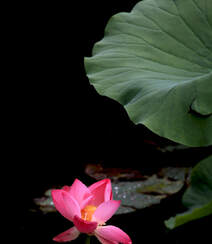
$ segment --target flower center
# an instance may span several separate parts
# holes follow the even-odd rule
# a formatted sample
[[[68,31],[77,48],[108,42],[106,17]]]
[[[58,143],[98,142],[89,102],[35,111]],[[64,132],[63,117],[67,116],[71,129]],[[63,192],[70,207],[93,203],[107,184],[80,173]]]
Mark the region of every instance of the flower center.
[[[83,209],[81,211],[81,218],[87,221],[91,221],[92,219],[92,217],[96,209],[96,207],[92,205],[88,205]]]

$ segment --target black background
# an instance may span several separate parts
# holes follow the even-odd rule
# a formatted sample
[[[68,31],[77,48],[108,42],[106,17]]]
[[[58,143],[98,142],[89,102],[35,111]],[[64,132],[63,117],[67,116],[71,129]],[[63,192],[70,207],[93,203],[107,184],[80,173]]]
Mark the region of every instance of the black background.
[[[20,3],[8,5],[5,23],[9,24],[7,30],[6,61],[9,61],[9,69],[7,73],[9,95],[7,101],[10,105],[8,110],[9,116],[8,138],[10,147],[8,155],[9,174],[15,183],[18,190],[14,192],[19,200],[16,204],[17,209],[13,211],[21,215],[29,207],[33,198],[42,194],[44,190],[55,185],[71,184],[74,178],[80,177],[86,163],[102,163],[109,167],[133,167],[145,157],[141,155],[143,140],[143,133],[151,133],[142,128],[138,128],[131,122],[122,106],[113,100],[99,95],[87,79],[84,67],[84,56],[91,56],[93,45],[103,37],[106,24],[112,15],[122,11],[129,12],[137,1],[71,1],[63,2]],[[142,153],[146,154],[145,148]]]
[[[12,95],[12,114],[11,127],[14,132],[12,141],[14,148],[12,157],[17,163],[16,167],[21,176],[18,183],[27,184],[33,192],[37,190],[37,179],[40,185],[46,185],[56,184],[81,171],[86,163],[93,163],[100,162],[109,166],[129,167],[141,162],[142,158],[150,154],[145,147],[145,134],[149,140],[153,134],[142,126],[135,126],[130,120],[123,107],[118,103],[106,97],[100,96],[89,83],[84,68],[84,56],[91,56],[93,44],[103,38],[105,25],[111,16],[122,11],[129,12],[137,1],[126,1],[122,2],[110,1],[95,2],[91,1],[83,1],[79,2],[26,4],[15,6],[11,6],[15,14],[12,19],[10,34],[10,60],[14,64],[10,70],[11,79],[10,88]]]
[[[57,224],[51,223],[51,216],[41,218],[29,215],[27,211],[31,206],[33,198],[42,195],[44,190],[55,185],[71,184],[76,177],[80,178],[85,165],[89,163],[100,163],[108,167],[116,167],[141,169],[145,173],[169,163],[169,159],[156,150],[157,145],[147,142],[152,141],[161,145],[166,144],[168,140],[158,137],[142,125],[134,125],[130,120],[123,107],[118,103],[108,98],[99,95],[88,81],[84,68],[84,56],[91,56],[93,44],[103,38],[105,25],[111,16],[122,11],[129,12],[138,1],[133,0],[125,1],[78,1],[34,3],[11,4],[8,8],[5,23],[9,24],[6,36],[7,42],[5,63],[9,62],[9,69],[7,73],[8,95],[6,103],[10,105],[8,120],[7,140],[10,146],[7,161],[9,167],[8,176],[14,180],[12,197],[14,201],[12,211],[14,221],[13,225],[17,227],[22,243],[38,243],[49,243],[50,236],[47,232],[52,228],[57,229]],[[149,212],[145,213],[147,226],[146,241],[151,234],[152,218],[150,221]],[[61,219],[60,227],[61,231],[65,230]],[[152,235],[150,242],[158,239]],[[158,210],[152,211],[152,217]],[[156,234],[160,235],[160,228]],[[37,236],[34,235],[37,227]],[[189,155],[183,159],[188,160]],[[27,228],[27,224],[32,227]],[[153,232],[157,229],[157,224]]]

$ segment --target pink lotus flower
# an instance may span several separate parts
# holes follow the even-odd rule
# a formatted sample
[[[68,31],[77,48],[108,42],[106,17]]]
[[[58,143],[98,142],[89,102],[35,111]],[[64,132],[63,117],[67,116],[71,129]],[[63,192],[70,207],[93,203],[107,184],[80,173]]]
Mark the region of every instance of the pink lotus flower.
[[[71,186],[65,186],[61,189],[56,190],[52,190],[52,196],[54,204],[56,208],[63,216],[69,220],[74,223],[74,227],[71,228],[53,238],[56,242],[65,242],[74,240],[78,237],[80,233],[86,233],[89,235],[95,235],[102,244],[116,244],[121,243],[126,244],[130,244],[132,243],[130,238],[127,234],[117,227],[111,225],[105,226],[106,221],[110,219],[120,206],[120,201],[112,200],[112,192],[111,183],[109,179],[105,179],[97,182],[88,187],[87,187],[80,181],[77,178]]]

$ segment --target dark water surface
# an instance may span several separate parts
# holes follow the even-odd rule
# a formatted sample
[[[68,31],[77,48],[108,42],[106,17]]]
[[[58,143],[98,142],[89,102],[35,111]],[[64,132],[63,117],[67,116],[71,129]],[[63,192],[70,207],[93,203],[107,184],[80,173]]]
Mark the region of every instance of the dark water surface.
[[[210,233],[209,226],[211,226],[212,220],[211,216],[190,223],[171,231],[167,230],[164,225],[164,221],[175,214],[184,210],[180,200],[183,192],[182,191],[166,199],[162,200],[161,204],[131,213],[120,215],[115,215],[109,220],[107,224],[115,225],[119,227],[129,234],[132,239],[133,243],[181,243],[197,243],[198,238],[204,238],[208,237]],[[21,212],[21,216],[19,220],[18,231],[18,239],[23,243],[47,243],[45,244],[56,243],[51,239],[56,235],[71,227],[72,223],[67,220],[57,212],[44,214],[40,211],[35,211],[35,207],[33,201],[29,201]],[[82,175],[78,177],[78,178],[88,184],[92,183],[94,181]],[[79,238],[72,243],[85,243],[85,235],[81,234]],[[93,237],[91,243],[98,243],[98,241]],[[31,192],[31,194],[26,194],[32,198],[35,193]],[[41,189],[41,188],[36,192],[38,193]],[[73,179],[75,177],[69,177]]]
[[[12,149],[8,155],[10,176],[14,181],[12,198],[14,203],[12,210],[15,228],[18,232],[16,239],[17,243],[40,244],[54,243],[52,237],[71,227],[71,223],[57,213],[49,213],[45,215],[40,212],[33,212],[33,198],[41,196],[46,189],[67,184],[71,185],[75,178],[79,178],[88,185],[95,181],[84,174],[84,166],[89,163],[100,163],[107,167],[135,168],[139,170],[144,174],[154,172],[155,169],[165,166],[179,165],[184,166],[193,165],[209,154],[209,150],[197,149],[180,153],[159,151],[158,147],[175,144],[155,135],[143,126],[135,126],[129,119],[123,108],[116,102],[98,95],[87,79],[83,65],[83,56],[90,56],[93,44],[103,37],[105,25],[113,14],[123,11],[130,11],[137,1],[124,1],[120,2],[107,0],[97,2],[91,1],[72,1],[68,3],[45,3],[11,6],[10,10],[12,14],[10,49],[13,56],[14,67],[11,71],[10,89],[12,110],[8,111],[13,115],[10,124]],[[206,227],[211,226],[211,217],[196,221],[171,232],[166,230],[163,221],[182,209],[179,194],[156,206],[131,214],[115,216],[108,222],[121,228],[130,235],[134,243],[174,243],[196,243],[197,238],[201,236],[204,240],[208,233]],[[83,235],[73,243],[84,243]],[[91,243],[96,243],[94,237]]]

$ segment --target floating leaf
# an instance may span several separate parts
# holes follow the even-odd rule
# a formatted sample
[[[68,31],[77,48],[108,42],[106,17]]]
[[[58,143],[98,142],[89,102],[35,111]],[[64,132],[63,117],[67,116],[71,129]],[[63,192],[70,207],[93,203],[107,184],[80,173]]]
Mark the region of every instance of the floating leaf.
[[[109,178],[114,181],[121,180],[130,180],[141,179],[145,177],[139,172],[141,171],[130,169],[129,167],[128,169],[124,168],[105,168],[100,164],[88,164],[85,169],[85,173],[91,177],[97,180],[101,180],[107,178]]]
[[[171,181],[166,178],[162,178],[162,179],[156,177],[156,175],[153,175],[153,176],[149,178],[147,182],[149,184],[145,184],[138,188],[137,191],[137,192],[141,193],[150,194],[162,194],[169,195],[173,194],[177,192],[183,187],[184,183],[184,182],[180,180],[176,181]]]
[[[101,95],[105,95],[118,101],[124,106],[133,122],[143,124],[157,134],[183,144],[191,146],[204,146],[212,144],[212,21],[212,0],[145,0],[138,3],[130,13],[119,13],[112,17],[106,27],[105,36],[100,42],[96,43],[93,49],[93,56],[85,59],[85,68],[90,81]]]
[[[178,169],[169,167],[169,168],[163,170],[158,173],[159,177],[155,174],[151,176],[147,176],[143,177],[143,180],[137,181],[112,182],[112,186],[113,194],[113,198],[122,201],[122,203],[116,214],[122,214],[136,211],[137,210],[152,206],[152,205],[159,204],[161,200],[171,195],[176,193],[181,190],[185,182],[187,176],[186,172],[186,168],[179,169],[178,172],[181,172],[181,174],[176,174],[175,177],[170,176],[168,180],[167,176],[173,169],[176,173]],[[35,204],[39,207],[42,212],[46,213],[50,212],[55,211],[51,196],[51,190],[45,191],[44,197],[38,198],[35,199]]]
[[[190,176],[191,172],[191,167],[165,167],[167,168],[163,168],[158,172],[158,176],[162,177],[166,177],[173,180],[179,180],[183,181],[185,180],[187,181]]]
[[[162,194],[156,195],[144,194],[138,191],[145,185],[145,181],[139,181],[137,182],[121,182],[113,184],[113,193],[114,199],[121,200],[121,205],[116,214],[123,214],[136,211],[137,210],[152,206],[152,205],[159,204],[162,199],[166,198],[166,195],[160,195]]]
[[[183,181],[171,181],[165,178],[161,179],[154,175],[143,181],[131,182],[121,182],[113,184],[114,199],[119,199],[123,202],[121,206],[117,212],[117,214],[121,214],[145,208],[160,203],[160,201],[170,195],[177,193],[183,187],[184,183]]]
[[[44,196],[40,198],[36,198],[35,197],[34,202],[38,207],[39,205],[39,208],[43,213],[54,212],[57,210],[55,209],[53,201],[52,202],[51,191],[53,189],[51,189],[47,190],[44,194]]]
[[[192,171],[191,178],[191,184],[185,193],[183,197],[183,204],[189,209],[186,212],[179,214],[175,217],[170,218],[169,220],[165,221],[166,226],[171,229],[186,223],[193,220],[201,218],[208,215],[212,214],[212,156],[211,156],[201,161]]]

